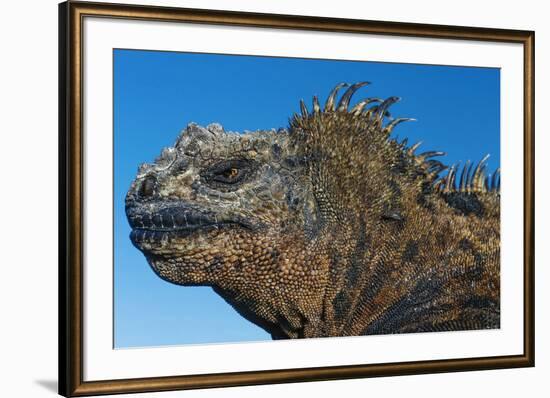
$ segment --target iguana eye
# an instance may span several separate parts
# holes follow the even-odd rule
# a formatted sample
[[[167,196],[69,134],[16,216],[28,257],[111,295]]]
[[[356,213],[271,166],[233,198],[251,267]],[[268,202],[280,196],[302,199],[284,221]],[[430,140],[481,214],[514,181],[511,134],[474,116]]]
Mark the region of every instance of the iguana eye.
[[[203,173],[203,177],[208,184],[221,187],[226,186],[236,185],[244,181],[251,174],[254,169],[254,162],[241,159],[235,160],[225,161],[217,164],[211,167]]]
[[[236,167],[229,167],[217,173],[213,176],[212,180],[224,183],[234,183],[238,182],[243,174],[242,170]]]

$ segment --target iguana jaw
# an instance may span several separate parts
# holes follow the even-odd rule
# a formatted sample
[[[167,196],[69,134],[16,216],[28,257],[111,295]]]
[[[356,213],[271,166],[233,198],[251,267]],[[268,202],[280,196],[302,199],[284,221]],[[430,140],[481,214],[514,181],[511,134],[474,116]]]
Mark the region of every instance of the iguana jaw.
[[[227,211],[223,212],[223,207],[203,209],[196,204],[188,204],[182,201],[151,200],[147,202],[135,203],[127,207],[126,212],[132,231],[130,235],[131,241],[145,256],[153,271],[164,280],[180,285],[196,285],[211,286],[216,284],[218,279],[229,272],[233,274],[236,263],[240,263],[244,254],[237,252],[238,242],[248,241],[251,234],[256,233],[259,223],[243,219],[236,215]]]
[[[199,210],[184,204],[161,203],[153,206],[135,206],[127,208],[127,217],[132,230],[130,237],[131,241],[137,248],[145,253],[168,254],[171,246],[173,242],[179,251],[187,240],[191,246],[195,237],[211,234],[218,234],[224,230],[234,228],[240,228],[248,230],[256,230],[258,226],[240,217],[233,217]]]

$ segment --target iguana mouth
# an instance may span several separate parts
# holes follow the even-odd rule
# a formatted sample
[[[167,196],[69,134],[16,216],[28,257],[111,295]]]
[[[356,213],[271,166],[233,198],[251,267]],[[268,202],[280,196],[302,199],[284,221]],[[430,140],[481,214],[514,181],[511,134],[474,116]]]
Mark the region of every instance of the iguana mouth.
[[[138,244],[142,242],[161,241],[167,238],[185,238],[192,235],[194,233],[200,231],[208,231],[219,230],[223,228],[234,227],[238,227],[240,224],[228,222],[226,223],[212,224],[208,225],[188,227],[175,229],[177,228],[162,230],[164,229],[155,229],[137,228],[132,230],[130,237],[134,244]]]
[[[135,244],[146,241],[159,241],[166,238],[184,238],[191,235],[196,232],[214,230],[231,227],[240,227],[248,229],[253,229],[252,225],[244,220],[236,219],[224,220],[213,214],[201,212],[184,206],[179,207],[166,207],[154,212],[146,211],[144,209],[134,208],[128,209],[127,214],[129,223],[132,229],[130,236],[131,240]]]

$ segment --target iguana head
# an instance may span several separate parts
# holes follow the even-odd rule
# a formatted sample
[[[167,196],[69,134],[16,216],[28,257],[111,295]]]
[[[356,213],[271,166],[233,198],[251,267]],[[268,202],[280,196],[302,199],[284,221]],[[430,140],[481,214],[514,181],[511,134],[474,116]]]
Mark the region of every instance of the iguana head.
[[[126,213],[132,229],[131,239],[135,246],[144,253],[153,270],[162,278],[177,284],[188,285],[209,285],[227,294],[264,300],[264,295],[274,297],[291,285],[293,294],[300,296],[302,290],[321,285],[316,281],[304,284],[298,277],[305,272],[295,260],[304,257],[306,235],[314,233],[317,221],[315,201],[304,173],[304,163],[285,129],[240,133],[225,132],[220,124],[211,124],[204,128],[191,122],[181,134],[173,147],[164,149],[154,163],[142,165],[126,197]],[[312,266],[308,272],[315,272],[316,266]],[[281,282],[284,275],[286,283]]]
[[[242,134],[225,132],[220,124],[212,124],[204,128],[191,122],[181,134],[173,147],[165,149],[153,164],[142,165],[126,199],[126,208],[128,219],[133,229],[131,236],[132,242],[143,251],[157,273],[172,282],[183,284],[212,284],[222,275],[226,276],[234,269],[264,256],[267,249],[275,244],[265,239],[275,239],[302,219],[299,209],[303,196],[303,190],[297,187],[301,172],[298,162],[290,153],[287,130],[260,131]]]

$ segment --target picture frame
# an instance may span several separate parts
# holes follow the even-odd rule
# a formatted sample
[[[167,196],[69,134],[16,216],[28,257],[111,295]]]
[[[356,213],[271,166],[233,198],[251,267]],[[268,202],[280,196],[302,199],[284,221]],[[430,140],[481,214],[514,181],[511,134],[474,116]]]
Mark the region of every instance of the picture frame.
[[[534,91],[534,32],[512,30],[327,18],[304,16],[248,13],[217,10],[207,10],[69,1],[59,4],[59,268],[59,393],[67,397],[76,396],[205,388],[387,376],[524,367],[534,366],[535,357],[534,300]],[[468,43],[511,44],[521,47],[522,58],[513,61],[521,64],[522,109],[514,109],[520,113],[523,131],[510,131],[522,144],[520,157],[524,164],[514,166],[522,169],[522,234],[516,233],[515,238],[522,249],[521,280],[520,290],[521,311],[520,338],[521,352],[503,355],[454,357],[433,359],[392,361],[373,363],[355,363],[336,365],[298,367],[294,365],[258,370],[203,370],[198,373],[157,375],[133,377],[107,376],[99,378],[85,376],[94,350],[84,342],[93,331],[106,326],[86,321],[87,313],[96,311],[89,305],[96,298],[87,284],[92,278],[88,268],[90,250],[86,227],[93,221],[87,213],[91,201],[86,196],[86,168],[100,160],[89,153],[89,138],[86,131],[86,122],[101,115],[87,113],[85,104],[94,84],[86,80],[85,62],[92,62],[92,52],[86,45],[93,32],[84,25],[91,20],[105,21],[112,25],[135,21],[147,25],[147,29],[157,29],[161,26],[184,24],[190,25],[238,28],[251,35],[260,30],[332,34],[344,38],[349,35],[390,38],[431,39],[444,46],[454,42]],[[110,291],[113,287],[106,284],[103,288]],[[210,351],[215,352],[217,346],[210,346]],[[105,189],[112,189],[109,181]]]

